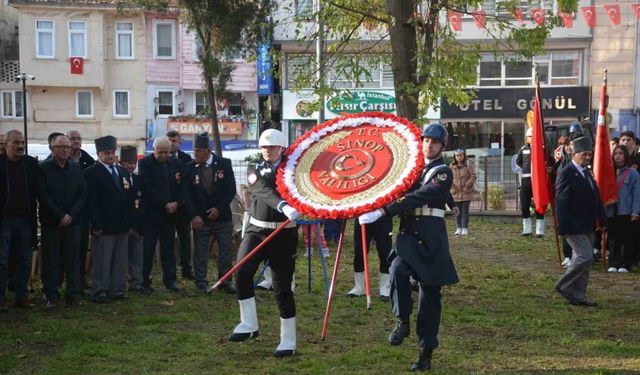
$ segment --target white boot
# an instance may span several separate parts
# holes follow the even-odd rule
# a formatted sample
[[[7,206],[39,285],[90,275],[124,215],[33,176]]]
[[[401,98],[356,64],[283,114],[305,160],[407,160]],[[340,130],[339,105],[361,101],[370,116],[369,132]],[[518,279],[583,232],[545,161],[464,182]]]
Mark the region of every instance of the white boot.
[[[528,236],[532,234],[531,219],[532,218],[524,218],[522,219],[523,225],[523,229],[522,236]]]
[[[365,295],[364,274],[363,272],[354,272],[354,275],[355,285],[353,289],[349,291],[347,295],[351,297],[356,297]]]
[[[462,230],[462,228],[457,228],[454,234],[456,235],[456,236],[461,234]]]
[[[390,296],[390,275],[387,273],[380,273],[379,278],[379,295],[381,299],[385,300],[389,300]]]
[[[257,285],[257,287],[263,289],[267,290],[271,290],[272,288],[272,279],[271,268],[267,266],[263,274],[264,278],[264,280]]]
[[[544,236],[544,228],[545,230],[544,223],[544,218],[542,219],[536,219],[536,237],[538,237],[539,238]]]
[[[463,236],[464,236],[468,235],[468,229],[466,228],[461,228],[461,232],[460,235]]]
[[[280,318],[281,325],[280,332],[280,342],[275,352],[274,351],[274,356],[279,357],[291,356],[295,354],[296,346],[296,316],[291,318],[286,319]]]
[[[240,318],[241,322],[234,328],[233,332],[229,337],[229,341],[244,341],[250,338],[256,337],[259,335],[255,297],[250,298],[238,301],[240,306]]]

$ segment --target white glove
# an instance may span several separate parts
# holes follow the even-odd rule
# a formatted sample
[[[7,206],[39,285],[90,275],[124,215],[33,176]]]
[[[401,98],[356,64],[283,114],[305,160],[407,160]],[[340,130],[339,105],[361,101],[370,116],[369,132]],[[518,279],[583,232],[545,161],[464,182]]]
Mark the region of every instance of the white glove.
[[[294,208],[291,206],[287,204],[285,204],[281,209],[284,214],[292,221],[294,221],[298,218],[300,217],[300,213]]]
[[[381,218],[383,214],[383,210],[378,210],[370,212],[360,215],[358,218],[360,224],[367,224],[372,223],[376,221],[380,218]]]

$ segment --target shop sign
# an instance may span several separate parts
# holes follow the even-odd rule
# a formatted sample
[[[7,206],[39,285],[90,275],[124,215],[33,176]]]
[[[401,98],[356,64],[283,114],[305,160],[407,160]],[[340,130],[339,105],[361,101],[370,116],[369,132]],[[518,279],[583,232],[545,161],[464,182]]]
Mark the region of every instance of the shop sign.
[[[198,134],[203,132],[207,132],[213,135],[211,123],[208,121],[167,121],[167,131],[172,130],[176,130],[182,135],[189,135]],[[243,127],[241,122],[218,121],[218,128],[221,136],[238,136],[242,135]]]
[[[328,100],[326,104],[327,111],[339,116],[341,115],[368,112],[383,112],[395,114],[396,108],[395,97],[389,93],[374,91],[351,90],[351,91],[342,93]]]
[[[459,118],[525,118],[527,111],[533,108],[534,98],[534,88],[521,88],[511,89],[505,88],[503,89],[477,89],[476,98],[472,99],[469,103],[457,106],[449,104],[446,99],[442,99],[442,106],[441,110],[442,118],[448,119]],[[589,87],[546,87],[541,89],[543,116],[548,118],[553,117],[566,117],[577,118],[589,115]]]

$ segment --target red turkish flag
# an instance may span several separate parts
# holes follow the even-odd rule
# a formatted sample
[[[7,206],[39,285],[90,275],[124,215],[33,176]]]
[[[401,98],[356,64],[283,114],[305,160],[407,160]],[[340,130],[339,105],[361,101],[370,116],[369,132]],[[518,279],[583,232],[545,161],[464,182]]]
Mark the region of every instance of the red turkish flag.
[[[640,4],[631,4],[632,11],[636,14],[637,18],[640,19]]]
[[[531,12],[531,17],[533,18],[537,25],[541,26],[545,21],[545,10],[541,8],[533,8],[529,11]]]
[[[481,10],[471,14],[477,27],[480,29],[486,28],[486,11],[482,10]]]
[[[581,7],[581,11],[586,24],[588,27],[592,28],[596,26],[596,7],[594,6],[584,6],[586,7]]]
[[[619,4],[615,4],[613,5],[604,5],[604,8],[610,18],[613,25],[619,25],[621,21],[620,6]]]
[[[600,102],[600,108],[597,123],[597,130],[594,154],[593,163],[593,167],[594,177],[600,192],[600,197],[604,205],[608,205],[616,202],[618,189],[616,183],[616,176],[611,155],[609,139],[609,129],[606,121],[607,113],[606,103],[607,89],[606,83],[604,83],[601,91]]]
[[[573,14],[571,13],[560,12],[560,15],[563,21],[565,29],[566,28],[572,28],[573,26]]]
[[[83,74],[83,58],[81,57],[72,57],[71,56],[70,61],[71,74]]]
[[[448,11],[448,18],[451,25],[454,31],[458,32],[462,30],[461,12],[452,11]]]
[[[539,82],[536,82],[536,85],[533,111],[534,117],[532,125],[531,154],[531,180],[533,197],[535,205],[535,210],[537,213],[544,214],[548,205],[551,201],[550,196],[548,174],[546,169],[547,163],[547,157],[545,141],[544,125],[541,103],[541,96]]]
[[[514,13],[514,18],[522,25],[525,23],[523,10],[519,8],[515,8]]]

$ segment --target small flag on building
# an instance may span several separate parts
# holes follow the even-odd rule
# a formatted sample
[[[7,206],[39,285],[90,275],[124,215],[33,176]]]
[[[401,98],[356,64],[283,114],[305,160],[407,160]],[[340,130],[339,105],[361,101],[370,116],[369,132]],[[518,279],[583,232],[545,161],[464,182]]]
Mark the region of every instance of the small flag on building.
[[[70,60],[71,74],[83,74],[83,58],[81,57],[71,57]]]

